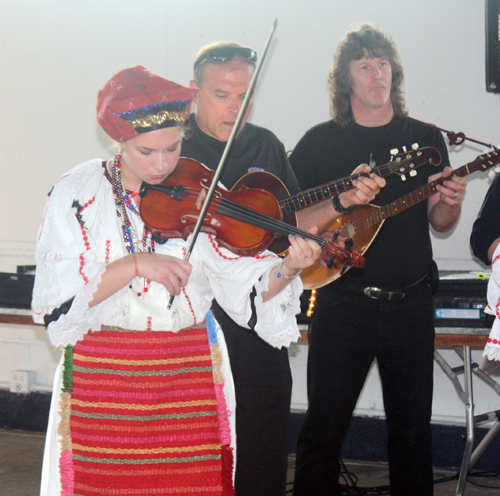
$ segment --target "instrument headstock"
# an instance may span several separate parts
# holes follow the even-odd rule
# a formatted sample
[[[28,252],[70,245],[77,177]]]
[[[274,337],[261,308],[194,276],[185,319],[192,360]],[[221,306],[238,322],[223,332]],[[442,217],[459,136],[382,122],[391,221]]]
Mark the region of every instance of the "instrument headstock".
[[[496,150],[489,151],[477,157],[472,163],[468,164],[468,168],[471,172],[479,170],[482,171],[490,171],[489,175],[493,175],[500,171],[500,149],[494,149]]]
[[[411,177],[417,176],[417,172],[416,168],[428,162],[435,167],[441,163],[441,156],[438,150],[432,147],[425,147],[420,149],[418,144],[414,143],[411,151],[407,151],[406,147],[403,147],[403,150],[400,154],[398,149],[392,149],[391,152],[392,157],[389,164],[392,173],[400,176],[402,181],[406,181],[406,173]]]

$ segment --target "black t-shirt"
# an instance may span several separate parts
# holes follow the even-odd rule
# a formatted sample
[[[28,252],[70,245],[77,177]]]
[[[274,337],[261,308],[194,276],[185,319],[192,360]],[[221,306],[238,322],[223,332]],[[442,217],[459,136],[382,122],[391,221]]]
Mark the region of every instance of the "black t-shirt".
[[[399,176],[386,177],[387,185],[373,201],[374,205],[383,206],[427,184],[430,175],[440,172],[449,162],[447,148],[439,131],[406,118],[395,117],[388,125],[372,128],[355,125],[343,127],[331,121],[320,124],[309,130],[299,142],[290,156],[290,161],[302,190],[318,186],[342,177],[349,176],[356,167],[363,163],[380,166],[390,161],[392,148],[403,152],[403,146],[410,150],[415,142],[421,148],[429,146],[437,148],[441,154],[442,162],[438,167],[427,164],[417,168],[417,176],[402,181]],[[365,269],[351,269],[340,279],[351,284],[393,288],[403,287],[417,281],[427,273],[432,259],[432,250],[427,213],[427,201],[422,201],[394,217],[387,219],[365,254],[366,264]]]
[[[271,131],[251,124],[247,122],[243,129],[233,142],[232,147],[229,153],[220,181],[226,188],[231,189],[236,182],[247,173],[255,171],[265,171],[273,174],[279,178],[287,188],[290,194],[298,193],[298,184],[290,165],[283,145]],[[182,145],[181,156],[191,158],[200,162],[210,169],[215,170],[218,166],[226,145],[201,131],[195,119],[195,114],[190,114],[188,130]]]

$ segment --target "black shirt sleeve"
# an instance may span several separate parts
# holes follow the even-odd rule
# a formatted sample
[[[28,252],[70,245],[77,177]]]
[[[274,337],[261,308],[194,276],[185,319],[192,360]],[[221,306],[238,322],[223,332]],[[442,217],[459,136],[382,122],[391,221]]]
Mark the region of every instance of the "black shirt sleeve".
[[[470,244],[474,255],[487,265],[491,265],[491,261],[488,260],[488,251],[491,245],[500,235],[500,180],[497,174],[487,193],[477,219],[474,223],[470,239]]]

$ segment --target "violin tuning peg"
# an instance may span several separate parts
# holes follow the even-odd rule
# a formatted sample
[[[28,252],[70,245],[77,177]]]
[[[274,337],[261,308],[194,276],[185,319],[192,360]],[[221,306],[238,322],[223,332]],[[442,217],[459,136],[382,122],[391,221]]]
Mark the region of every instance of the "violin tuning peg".
[[[406,181],[406,176],[403,174],[400,176],[402,181]]]
[[[414,143],[412,146],[413,151],[414,150],[418,150],[419,146],[418,143]]]
[[[411,170],[409,173],[410,177],[415,177],[417,175],[417,171],[415,170]]]

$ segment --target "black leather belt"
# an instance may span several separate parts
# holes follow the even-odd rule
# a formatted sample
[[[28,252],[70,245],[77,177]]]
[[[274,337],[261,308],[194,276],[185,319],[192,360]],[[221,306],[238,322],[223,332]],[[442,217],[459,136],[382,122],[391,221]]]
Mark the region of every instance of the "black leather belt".
[[[414,283],[405,287],[397,289],[382,289],[374,286],[364,287],[348,284],[339,284],[339,289],[361,293],[373,299],[392,301],[401,301],[419,284],[426,280],[428,276],[427,275]]]

